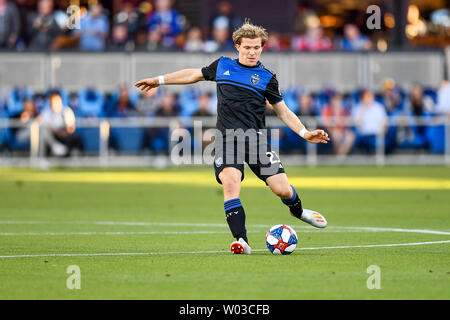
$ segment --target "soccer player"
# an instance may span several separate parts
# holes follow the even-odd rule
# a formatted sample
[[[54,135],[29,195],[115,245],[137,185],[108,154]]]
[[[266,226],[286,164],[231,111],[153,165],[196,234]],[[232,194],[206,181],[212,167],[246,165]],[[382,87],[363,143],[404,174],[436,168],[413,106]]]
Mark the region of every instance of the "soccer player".
[[[328,134],[323,130],[308,131],[297,116],[287,107],[281,95],[276,76],[262,65],[259,59],[268,36],[264,28],[246,22],[233,33],[233,41],[238,52],[238,59],[221,57],[202,69],[184,69],[176,72],[136,81],[135,86],[144,91],[166,84],[190,84],[204,80],[217,82],[217,132],[215,138],[215,158],[214,165],[216,180],[223,186],[224,202],[227,223],[235,240],[231,245],[231,251],[235,254],[251,254],[251,249],[248,243],[245,224],[245,212],[240,199],[241,182],[244,178],[244,160],[259,178],[264,181],[289,209],[291,215],[318,228],[324,228],[327,224],[326,219],[319,213],[303,208],[298,194],[295,189],[289,182],[287,176],[276,152],[272,151],[265,134],[265,119],[266,101],[271,104],[277,115],[288,127],[310,143],[327,143],[329,139]]]

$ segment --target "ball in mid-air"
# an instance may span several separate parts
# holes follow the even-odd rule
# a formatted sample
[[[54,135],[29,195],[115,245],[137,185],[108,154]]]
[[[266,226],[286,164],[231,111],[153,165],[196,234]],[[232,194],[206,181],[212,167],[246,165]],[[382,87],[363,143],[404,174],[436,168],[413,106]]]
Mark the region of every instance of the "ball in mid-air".
[[[295,231],[292,227],[282,224],[276,225],[270,228],[266,235],[266,244],[269,250],[274,254],[278,254],[287,255],[292,253],[295,249],[297,245],[298,241],[298,237]]]

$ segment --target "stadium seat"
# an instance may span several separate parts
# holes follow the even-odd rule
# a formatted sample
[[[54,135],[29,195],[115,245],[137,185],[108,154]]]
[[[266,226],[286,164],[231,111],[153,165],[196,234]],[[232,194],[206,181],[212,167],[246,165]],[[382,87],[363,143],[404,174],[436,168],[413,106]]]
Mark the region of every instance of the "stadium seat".
[[[25,99],[28,99],[33,98],[33,93],[31,90],[23,88],[18,88],[18,87],[11,90],[7,101],[8,113],[10,117],[15,116],[21,113],[23,109],[23,103]]]
[[[84,117],[100,117],[103,115],[104,97],[104,93],[98,90],[93,89],[89,88],[79,91],[78,97],[78,101],[80,112]]]
[[[197,99],[200,93],[199,90],[190,88],[189,89],[183,90],[179,95],[178,99],[181,106],[181,109],[180,116],[185,117],[190,117],[198,108],[198,106]]]
[[[9,145],[10,135],[10,129],[4,126],[3,127],[3,123],[5,120],[7,125],[8,118],[8,114],[7,114],[5,109],[1,108],[0,109],[0,122],[2,123],[2,126],[0,126],[0,150],[4,147],[5,147]]]

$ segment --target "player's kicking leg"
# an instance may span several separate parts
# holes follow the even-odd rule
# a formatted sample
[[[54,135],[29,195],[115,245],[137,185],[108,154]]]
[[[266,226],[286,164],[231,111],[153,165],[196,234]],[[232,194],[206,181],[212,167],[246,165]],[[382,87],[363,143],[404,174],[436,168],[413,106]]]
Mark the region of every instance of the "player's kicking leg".
[[[288,207],[291,215],[305,222],[310,224],[315,227],[320,228],[325,228],[327,224],[325,217],[319,213],[315,211],[303,208],[301,201],[294,187],[289,184],[287,177],[285,173],[280,173],[267,178],[266,182],[274,193],[278,195],[283,203]]]

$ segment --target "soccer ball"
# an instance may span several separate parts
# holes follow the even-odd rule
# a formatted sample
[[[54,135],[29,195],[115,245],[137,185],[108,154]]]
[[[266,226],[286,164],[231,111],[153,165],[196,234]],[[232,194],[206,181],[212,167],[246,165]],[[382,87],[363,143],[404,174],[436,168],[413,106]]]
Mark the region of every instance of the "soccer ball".
[[[285,225],[279,224],[281,225],[276,225],[270,228],[266,235],[266,244],[270,252],[274,254],[278,254],[287,255],[292,253],[295,249],[298,242],[298,238],[296,233],[292,227]]]

